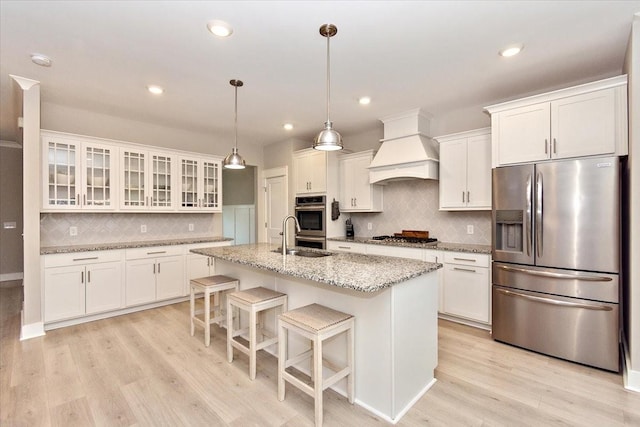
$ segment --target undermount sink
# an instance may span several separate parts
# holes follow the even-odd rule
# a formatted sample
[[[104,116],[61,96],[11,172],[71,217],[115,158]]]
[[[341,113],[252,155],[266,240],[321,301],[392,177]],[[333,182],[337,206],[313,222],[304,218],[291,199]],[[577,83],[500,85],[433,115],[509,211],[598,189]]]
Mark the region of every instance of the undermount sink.
[[[327,252],[320,252],[304,250],[294,249],[288,249],[286,252],[287,255],[293,255],[297,256],[314,258],[319,257],[324,257],[332,255],[331,253]],[[283,251],[280,249],[271,251],[276,253],[280,253]]]

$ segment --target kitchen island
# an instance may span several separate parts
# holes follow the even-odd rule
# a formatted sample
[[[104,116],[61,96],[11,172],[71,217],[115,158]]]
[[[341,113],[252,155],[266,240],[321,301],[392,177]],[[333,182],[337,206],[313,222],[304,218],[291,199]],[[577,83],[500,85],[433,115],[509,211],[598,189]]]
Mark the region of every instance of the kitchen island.
[[[355,402],[388,421],[395,422],[435,383],[434,370],[437,365],[437,328],[438,284],[436,270],[442,268],[441,264],[406,259],[345,253],[333,253],[329,256],[309,258],[293,255],[282,255],[276,252],[277,246],[267,243],[213,248],[192,249],[194,253],[215,257],[215,272],[240,279],[240,290],[260,286],[287,293],[291,310],[314,302],[355,315]],[[344,364],[346,355],[346,339],[339,337],[324,347],[324,352],[333,363]],[[297,337],[290,340],[290,351],[295,353],[309,347],[307,343]],[[332,388],[345,395],[346,380],[342,380]],[[309,363],[298,366],[301,371],[308,372]],[[276,346],[266,349],[275,355]],[[274,324],[271,317],[266,324]]]

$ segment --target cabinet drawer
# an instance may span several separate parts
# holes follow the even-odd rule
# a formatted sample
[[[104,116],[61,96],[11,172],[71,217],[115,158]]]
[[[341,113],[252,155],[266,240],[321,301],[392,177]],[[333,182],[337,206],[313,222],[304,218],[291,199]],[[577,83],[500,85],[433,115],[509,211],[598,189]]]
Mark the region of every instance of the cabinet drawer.
[[[380,255],[393,257],[397,257],[420,260],[424,260],[424,254],[423,249],[417,248],[396,247],[383,245],[368,245],[367,250],[367,255]]]
[[[125,256],[127,260],[136,259],[149,258],[153,258],[167,256],[182,255],[184,250],[183,245],[177,245],[173,246],[163,246],[151,247],[128,249],[125,250]]]
[[[471,266],[483,267],[488,268],[489,264],[489,255],[485,254],[472,253],[454,252],[450,252],[444,251],[444,262],[451,264],[458,264],[462,265]]]
[[[346,252],[366,254],[367,250],[367,245],[359,243],[354,243],[331,241],[327,241],[327,250],[333,251]]]
[[[43,255],[44,259],[44,267],[46,268],[64,266],[81,265],[117,261],[122,261],[123,250],[107,250],[105,251],[94,251]]]

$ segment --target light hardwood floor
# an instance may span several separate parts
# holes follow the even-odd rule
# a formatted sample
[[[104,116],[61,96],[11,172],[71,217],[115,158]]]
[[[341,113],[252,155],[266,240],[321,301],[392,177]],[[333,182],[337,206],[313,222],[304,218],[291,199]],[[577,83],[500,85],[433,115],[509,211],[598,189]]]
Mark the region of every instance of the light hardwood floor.
[[[21,288],[18,281],[13,286],[0,288],[0,426],[183,426],[313,426],[313,404],[311,398],[289,387],[285,402],[277,401],[276,358],[266,354],[259,355],[257,380],[248,379],[248,359],[241,354],[232,364],[226,363],[224,334],[214,326],[210,348],[204,348],[201,328],[194,337],[189,336],[188,302],[51,331],[44,337],[19,342]],[[445,426],[538,426],[561,425],[590,426],[640,426],[640,395],[623,389],[621,376],[555,359],[494,342],[487,332],[441,320],[439,328],[439,364],[436,372],[437,384],[398,422],[400,426],[440,425]],[[349,405],[346,399],[329,390],[325,394],[325,426],[370,426],[388,424],[358,406]]]

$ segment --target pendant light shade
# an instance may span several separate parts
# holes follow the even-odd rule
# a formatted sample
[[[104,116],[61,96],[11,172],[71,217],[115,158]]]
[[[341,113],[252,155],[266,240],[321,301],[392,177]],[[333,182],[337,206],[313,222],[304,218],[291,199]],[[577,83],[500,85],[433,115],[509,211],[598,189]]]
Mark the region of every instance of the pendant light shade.
[[[238,152],[237,143],[237,88],[243,86],[243,81],[234,79],[229,82],[235,89],[235,117],[234,121],[235,139],[234,147],[232,148],[232,152],[224,159],[223,164],[224,168],[229,169],[244,169],[246,166],[245,162]]]
[[[322,36],[327,38],[327,119],[324,125],[324,129],[314,138],[313,148],[318,150],[329,151],[341,150],[343,147],[342,138],[340,134],[332,128],[332,123],[330,119],[330,38],[334,36],[337,32],[337,27],[332,24],[325,24],[320,27],[319,31]]]

